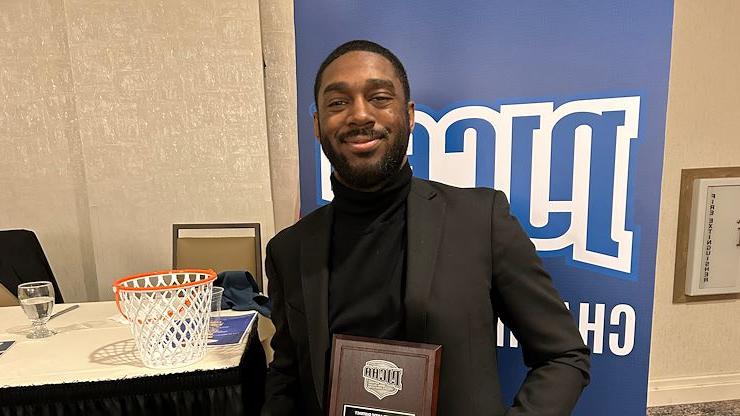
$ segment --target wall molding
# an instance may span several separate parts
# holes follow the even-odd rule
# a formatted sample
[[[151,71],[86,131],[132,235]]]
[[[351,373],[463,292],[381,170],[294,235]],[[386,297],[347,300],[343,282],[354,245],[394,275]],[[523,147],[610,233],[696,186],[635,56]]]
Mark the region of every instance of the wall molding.
[[[648,407],[719,401],[740,399],[740,373],[733,374],[722,374],[660,379],[650,380],[648,384]]]

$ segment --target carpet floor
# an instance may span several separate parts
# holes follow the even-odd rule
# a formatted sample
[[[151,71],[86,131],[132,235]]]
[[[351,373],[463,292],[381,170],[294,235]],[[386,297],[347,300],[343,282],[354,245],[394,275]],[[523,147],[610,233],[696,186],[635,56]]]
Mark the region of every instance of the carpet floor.
[[[680,405],[656,407],[649,408],[647,412],[647,416],[740,416],[740,400],[734,400],[732,401],[712,402]]]

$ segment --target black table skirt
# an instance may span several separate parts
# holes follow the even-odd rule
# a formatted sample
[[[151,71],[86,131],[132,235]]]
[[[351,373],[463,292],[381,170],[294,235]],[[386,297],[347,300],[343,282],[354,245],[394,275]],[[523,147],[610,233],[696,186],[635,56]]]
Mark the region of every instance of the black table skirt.
[[[211,415],[215,416],[244,415],[258,415],[263,401],[266,369],[265,355],[255,331],[251,337],[238,367],[220,370],[191,372],[178,374],[110,381],[72,383],[27,387],[0,388],[0,416],[15,416],[40,415],[44,416],[93,415],[115,416],[122,415]]]

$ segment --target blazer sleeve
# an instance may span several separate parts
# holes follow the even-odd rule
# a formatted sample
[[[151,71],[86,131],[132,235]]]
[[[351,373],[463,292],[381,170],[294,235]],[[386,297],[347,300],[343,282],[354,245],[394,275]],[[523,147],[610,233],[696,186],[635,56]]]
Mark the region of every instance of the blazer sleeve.
[[[492,304],[504,324],[511,329],[522,347],[524,362],[530,369],[506,416],[523,416],[570,415],[582,391],[589,381],[590,362],[589,349],[584,344],[573,318],[555,289],[550,277],[544,269],[533,245],[515,218],[510,214],[508,201],[502,192],[496,191],[494,196],[492,218],[493,281],[491,293]]]
[[[273,260],[271,246],[268,242],[266,253],[266,271],[268,279],[268,293],[272,303],[272,320],[276,330],[270,344],[274,351],[273,361],[269,364],[265,385],[265,398],[261,413],[262,416],[291,416],[299,413],[297,401],[299,393],[298,364],[294,345],[291,337],[290,330],[285,311],[284,283],[276,271]]]

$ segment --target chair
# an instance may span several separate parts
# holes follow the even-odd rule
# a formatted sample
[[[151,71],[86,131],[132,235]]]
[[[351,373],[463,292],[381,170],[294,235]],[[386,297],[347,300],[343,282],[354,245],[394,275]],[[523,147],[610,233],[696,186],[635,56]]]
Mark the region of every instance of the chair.
[[[264,291],[263,284],[260,227],[260,223],[236,223],[234,224],[173,224],[173,259],[172,264],[174,269],[191,268],[209,268],[218,272],[230,270],[245,270],[250,272],[257,282],[260,291]],[[270,341],[275,332],[275,328],[270,319],[260,316],[258,322],[259,337],[265,353],[267,362],[272,361],[273,351],[270,345]]]
[[[263,291],[263,286],[260,223],[223,223],[221,224],[173,224],[173,256],[172,265],[174,269],[212,269],[217,272],[232,270],[245,270],[251,273],[257,282],[259,289]]]
[[[16,297],[4,286],[0,283],[0,307],[15,306],[19,305],[19,301],[17,297]]]
[[[33,231],[25,230],[5,230],[0,232],[0,282],[7,290],[1,295],[7,303],[13,299],[8,299],[7,292],[17,298],[17,288],[19,284],[34,281],[51,281],[54,288],[56,303],[63,303],[63,298],[61,292],[39,241]]]

